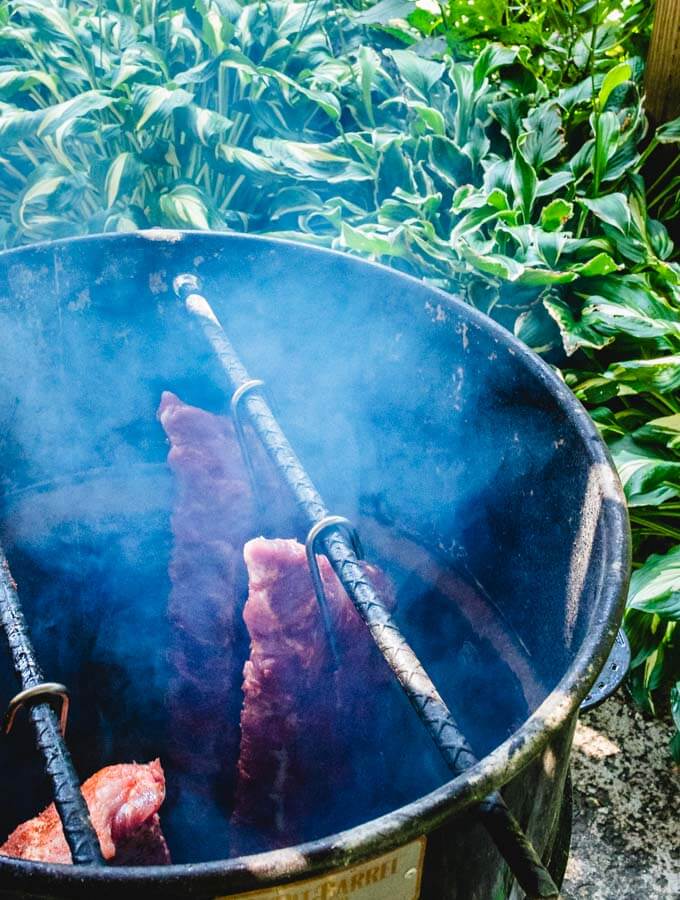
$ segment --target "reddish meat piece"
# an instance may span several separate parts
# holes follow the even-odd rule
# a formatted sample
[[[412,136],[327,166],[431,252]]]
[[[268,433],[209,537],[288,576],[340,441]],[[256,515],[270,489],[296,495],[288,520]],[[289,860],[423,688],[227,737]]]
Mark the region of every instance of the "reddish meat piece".
[[[367,752],[374,761],[379,757],[379,735],[390,674],[368,632],[325,557],[318,558],[341,661],[339,671],[333,675],[331,657],[303,546],[294,540],[269,540],[258,538],[247,543],[243,550],[249,577],[249,594],[243,615],[251,638],[251,653],[244,669],[244,703],[241,718],[241,746],[233,823],[236,828],[235,848],[242,852],[287,845],[316,835],[353,816],[357,819],[373,807],[374,794],[381,789],[375,778],[362,778],[358,770]],[[367,572],[389,608],[394,604],[393,590],[384,573],[367,564]],[[351,796],[352,811],[348,813],[346,797]]]
[[[105,860],[114,865],[152,864],[170,864],[170,855],[160,828],[158,811],[165,797],[165,782],[164,775],[159,759],[147,764],[121,764],[104,768],[87,780],[82,787],[82,793],[89,809]],[[8,856],[44,862],[71,864],[72,860],[55,805],[51,804],[38,816],[20,825],[0,848],[0,854]]]
[[[169,570],[172,586],[167,612],[174,630],[168,655],[173,672],[169,687],[172,762],[186,773],[204,778],[216,777],[230,768],[233,772],[238,752],[238,733],[233,725],[238,719],[240,659],[236,655],[237,636],[246,589],[246,574],[240,549],[255,529],[255,507],[232,421],[186,404],[171,392],[164,392],[157,415],[170,441],[168,463],[175,477],[176,497],[171,523],[174,540]],[[212,790],[212,785],[205,783],[205,791]]]

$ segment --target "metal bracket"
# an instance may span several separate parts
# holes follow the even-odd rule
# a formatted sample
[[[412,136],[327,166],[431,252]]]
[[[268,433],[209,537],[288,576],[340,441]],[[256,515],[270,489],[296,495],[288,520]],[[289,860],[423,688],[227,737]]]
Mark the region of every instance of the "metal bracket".
[[[70,701],[68,689],[63,684],[51,682],[45,682],[21,691],[10,700],[4,722],[4,734],[9,734],[13,726],[17,714],[23,706],[32,705],[58,700],[60,704],[60,729],[63,737],[66,730]]]
[[[595,707],[602,703],[617,690],[627,673],[631,659],[631,652],[629,643],[623,631],[619,630],[608,658],[598,677],[580,706],[580,711],[586,711]]]

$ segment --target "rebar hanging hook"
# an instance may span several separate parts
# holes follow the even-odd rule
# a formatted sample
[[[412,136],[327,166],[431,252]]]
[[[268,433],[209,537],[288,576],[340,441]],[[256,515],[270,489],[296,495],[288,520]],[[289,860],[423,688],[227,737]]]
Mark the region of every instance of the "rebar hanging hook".
[[[319,539],[327,532],[331,530],[342,529],[346,532],[358,559],[363,559],[363,548],[357,530],[349,520],[340,516],[330,515],[323,518],[314,524],[307,535],[305,546],[308,564],[313,583],[316,596],[323,620],[324,626],[329,642],[333,659],[334,671],[339,668],[339,655],[329,608],[316,555],[316,545]]]

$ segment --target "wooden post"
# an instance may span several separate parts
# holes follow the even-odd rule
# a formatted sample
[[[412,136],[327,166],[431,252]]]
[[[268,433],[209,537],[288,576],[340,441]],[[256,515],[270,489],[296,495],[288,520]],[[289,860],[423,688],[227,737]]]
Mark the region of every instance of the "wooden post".
[[[659,125],[680,115],[680,0],[657,0],[654,23],[647,64],[645,85],[647,98],[646,109],[653,123]]]

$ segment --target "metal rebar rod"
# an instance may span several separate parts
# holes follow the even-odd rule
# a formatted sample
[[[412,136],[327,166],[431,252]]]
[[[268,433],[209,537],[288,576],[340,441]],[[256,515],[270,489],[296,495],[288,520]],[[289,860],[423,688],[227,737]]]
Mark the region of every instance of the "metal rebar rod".
[[[46,771],[52,782],[54,800],[74,864],[103,865],[104,861],[96,833],[92,825],[88,809],[80,789],[79,780],[61,730],[59,718],[49,702],[34,702],[28,708],[28,714],[34,726],[37,746],[44,758]],[[42,685],[44,679],[29,638],[17,590],[4,551],[0,545],[0,622],[5,632],[16,674],[24,691]]]
[[[333,568],[367,627],[385,660],[419,716],[453,775],[457,776],[479,762],[435,686],[378,595],[359,560],[349,539],[338,530],[320,539]],[[499,792],[495,790],[476,807],[476,812],[528,898],[556,898],[560,894],[551,876]],[[292,448],[263,396],[254,389],[242,398],[242,406],[271,459],[290,488],[300,510],[312,526],[329,515],[323,500]],[[174,280],[174,289],[190,314],[200,325],[234,392],[251,379],[206,298],[200,294],[200,281],[192,274],[181,274]]]

